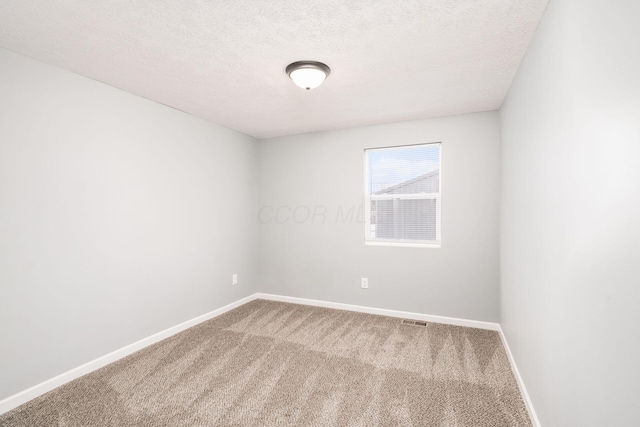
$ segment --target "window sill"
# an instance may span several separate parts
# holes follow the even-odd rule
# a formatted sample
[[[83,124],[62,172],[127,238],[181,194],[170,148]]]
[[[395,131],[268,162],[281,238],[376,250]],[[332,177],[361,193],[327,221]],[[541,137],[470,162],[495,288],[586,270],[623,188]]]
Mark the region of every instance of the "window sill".
[[[442,245],[439,243],[419,243],[397,242],[371,241],[365,241],[365,246],[382,246],[401,247],[424,248],[434,248],[439,249]]]

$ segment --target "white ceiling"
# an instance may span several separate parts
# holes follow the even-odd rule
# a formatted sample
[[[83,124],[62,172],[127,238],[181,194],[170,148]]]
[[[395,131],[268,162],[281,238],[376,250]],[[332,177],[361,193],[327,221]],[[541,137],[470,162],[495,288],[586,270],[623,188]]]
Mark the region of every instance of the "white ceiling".
[[[0,46],[22,53],[259,138],[488,110],[499,109],[548,0],[135,0],[0,0]],[[287,64],[300,60],[319,60],[330,66],[333,72],[320,88],[307,92],[295,86],[283,72]]]

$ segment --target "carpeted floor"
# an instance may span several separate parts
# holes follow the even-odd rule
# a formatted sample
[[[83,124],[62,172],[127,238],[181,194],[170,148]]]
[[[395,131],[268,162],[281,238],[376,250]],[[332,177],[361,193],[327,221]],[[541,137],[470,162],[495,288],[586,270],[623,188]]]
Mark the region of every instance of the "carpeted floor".
[[[401,324],[401,319],[269,301],[257,300],[203,323],[65,385],[0,416],[0,426],[362,426],[434,426],[438,427],[531,426],[498,332],[429,323],[424,326]]]

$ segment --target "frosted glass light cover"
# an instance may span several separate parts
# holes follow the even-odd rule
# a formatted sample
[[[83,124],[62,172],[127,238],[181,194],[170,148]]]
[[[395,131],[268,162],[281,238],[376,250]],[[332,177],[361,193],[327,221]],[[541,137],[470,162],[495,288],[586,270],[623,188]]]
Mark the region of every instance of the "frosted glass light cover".
[[[322,84],[326,78],[326,74],[322,70],[311,68],[301,68],[291,72],[290,77],[296,85],[304,89],[308,90],[316,88]]]

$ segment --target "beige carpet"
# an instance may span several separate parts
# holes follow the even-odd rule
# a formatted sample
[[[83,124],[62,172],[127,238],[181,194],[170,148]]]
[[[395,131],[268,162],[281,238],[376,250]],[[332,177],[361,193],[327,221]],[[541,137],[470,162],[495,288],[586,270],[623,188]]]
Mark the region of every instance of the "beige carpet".
[[[0,426],[435,426],[440,427],[531,426],[498,332],[428,323],[424,326],[402,324],[400,319],[262,300],[256,300],[172,337],[65,385],[0,416]]]

